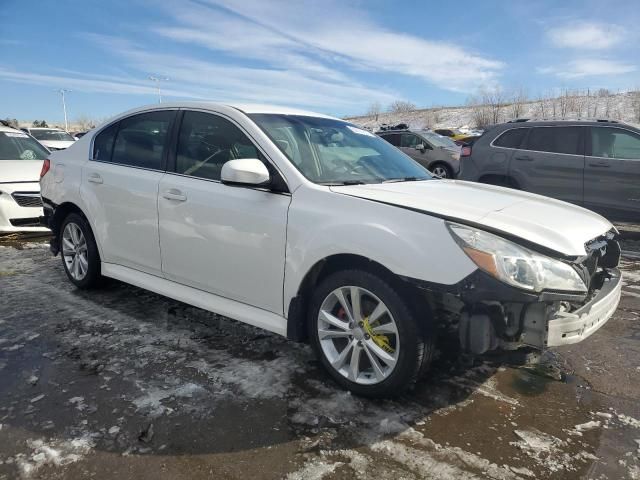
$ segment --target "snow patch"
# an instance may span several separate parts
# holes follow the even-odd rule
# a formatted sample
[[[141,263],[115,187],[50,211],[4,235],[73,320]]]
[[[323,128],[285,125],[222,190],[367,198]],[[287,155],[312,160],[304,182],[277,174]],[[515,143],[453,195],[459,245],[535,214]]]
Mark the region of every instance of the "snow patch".
[[[58,467],[67,465],[78,461],[88,454],[94,446],[94,442],[90,435],[86,435],[68,440],[53,440],[48,442],[42,439],[32,440],[27,440],[27,445],[32,451],[30,455],[26,454],[19,454],[15,456],[15,461],[23,477],[29,478],[44,466],[49,465]]]

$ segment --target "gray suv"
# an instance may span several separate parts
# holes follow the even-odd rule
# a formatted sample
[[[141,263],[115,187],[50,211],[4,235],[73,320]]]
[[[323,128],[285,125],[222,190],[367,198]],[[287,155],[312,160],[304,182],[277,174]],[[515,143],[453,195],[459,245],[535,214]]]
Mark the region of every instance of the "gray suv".
[[[455,178],[459,170],[461,148],[450,139],[439,135],[429,130],[411,130],[398,126],[380,129],[376,134],[398,148],[406,154],[436,175],[443,178]]]
[[[511,187],[556,198],[589,208],[615,220],[624,221],[637,221],[640,217],[640,130],[622,123],[606,120],[578,121],[539,121],[517,120],[508,123],[497,125],[486,132],[470,146],[465,146],[462,151],[460,179]]]

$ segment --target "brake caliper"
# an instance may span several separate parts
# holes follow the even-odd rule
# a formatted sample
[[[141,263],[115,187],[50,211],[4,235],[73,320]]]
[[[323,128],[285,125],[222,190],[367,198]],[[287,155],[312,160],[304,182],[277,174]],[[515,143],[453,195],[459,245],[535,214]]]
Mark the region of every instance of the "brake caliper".
[[[376,334],[373,330],[368,320],[368,316],[363,319],[363,328],[366,333],[373,339],[374,343],[388,353],[394,353],[395,350],[390,344],[389,338],[383,334]]]

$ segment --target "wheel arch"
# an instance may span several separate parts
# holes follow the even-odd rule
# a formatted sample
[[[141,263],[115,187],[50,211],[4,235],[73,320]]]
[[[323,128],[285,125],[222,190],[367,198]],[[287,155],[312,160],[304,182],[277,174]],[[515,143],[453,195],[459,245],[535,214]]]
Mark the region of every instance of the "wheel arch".
[[[52,251],[56,256],[59,252],[60,247],[59,242],[60,229],[65,218],[71,213],[75,213],[84,218],[92,232],[95,239],[95,235],[91,223],[86,215],[78,205],[69,201],[68,202],[64,202],[56,207],[49,223],[49,227],[52,232]],[[99,254],[101,255],[101,250],[99,244],[96,239],[96,244],[98,247]]]
[[[287,325],[287,338],[296,341],[305,342],[308,338],[308,320],[307,315],[313,287],[319,283],[328,276],[339,271],[356,269],[368,272],[378,276],[389,282],[404,295],[409,295],[419,302],[419,294],[415,286],[401,276],[394,273],[381,263],[361,255],[344,253],[342,254],[334,254],[317,261],[307,272],[300,283],[295,297],[291,299],[288,306]]]

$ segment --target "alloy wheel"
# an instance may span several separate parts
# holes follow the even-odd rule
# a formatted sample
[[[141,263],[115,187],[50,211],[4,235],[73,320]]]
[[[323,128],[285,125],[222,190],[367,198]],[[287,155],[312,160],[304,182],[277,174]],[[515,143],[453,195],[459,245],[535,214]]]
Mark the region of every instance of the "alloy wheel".
[[[446,168],[442,166],[435,166],[432,171],[432,173],[442,178],[448,178],[448,173]]]
[[[77,281],[83,280],[87,273],[88,269],[88,251],[86,239],[81,229],[76,223],[70,222],[65,226],[62,237],[62,254],[68,272],[73,279]]]
[[[388,307],[373,293],[363,288],[355,286],[345,286],[333,290],[324,300],[319,311],[317,325],[319,342],[324,355],[334,369],[349,380],[358,384],[369,385],[380,383],[391,375],[397,362],[400,349],[400,340],[396,323]]]

